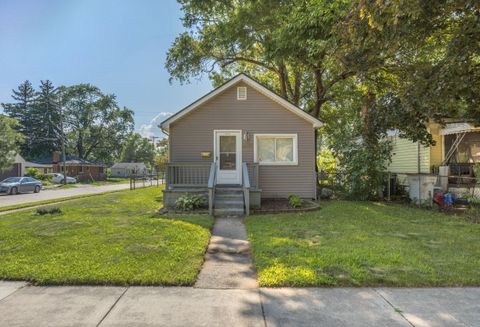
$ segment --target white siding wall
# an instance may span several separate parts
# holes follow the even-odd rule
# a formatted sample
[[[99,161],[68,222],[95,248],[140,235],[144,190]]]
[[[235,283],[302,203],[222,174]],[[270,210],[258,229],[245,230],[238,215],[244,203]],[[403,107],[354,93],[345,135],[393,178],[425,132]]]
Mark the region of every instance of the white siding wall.
[[[392,140],[393,150],[392,161],[386,170],[400,175],[398,176],[400,183],[405,184],[406,182],[406,177],[405,173],[418,173],[418,144],[409,140],[398,137],[393,137]],[[430,173],[430,148],[420,145],[420,173]]]

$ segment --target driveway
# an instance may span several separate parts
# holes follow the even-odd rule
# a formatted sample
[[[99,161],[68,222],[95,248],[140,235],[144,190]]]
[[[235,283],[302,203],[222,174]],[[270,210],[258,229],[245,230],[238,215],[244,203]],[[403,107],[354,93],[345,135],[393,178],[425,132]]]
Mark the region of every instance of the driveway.
[[[0,326],[145,326],[305,326],[322,326],[335,327],[339,326],[380,327],[388,326],[411,327],[480,327],[480,288],[432,288],[428,289],[394,288],[295,288],[259,289],[213,289],[186,287],[125,287],[63,286],[38,287],[19,282],[0,282]]]
[[[115,184],[111,185],[97,186],[88,185],[84,185],[78,186],[74,188],[62,189],[58,189],[44,190],[39,193],[29,193],[13,195],[5,195],[3,192],[0,196],[0,208],[4,206],[8,206],[28,203],[54,199],[59,199],[67,197],[79,195],[100,193],[102,192],[120,190],[129,188],[129,184]]]

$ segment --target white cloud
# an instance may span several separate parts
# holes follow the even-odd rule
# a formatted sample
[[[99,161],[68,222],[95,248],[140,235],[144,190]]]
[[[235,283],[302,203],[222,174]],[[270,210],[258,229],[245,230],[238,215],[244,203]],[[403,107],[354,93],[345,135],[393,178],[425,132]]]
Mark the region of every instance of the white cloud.
[[[155,116],[148,124],[142,124],[139,129],[139,133],[144,137],[149,137],[162,135],[162,133],[158,125],[169,116],[173,115],[173,113],[169,112],[161,112]]]

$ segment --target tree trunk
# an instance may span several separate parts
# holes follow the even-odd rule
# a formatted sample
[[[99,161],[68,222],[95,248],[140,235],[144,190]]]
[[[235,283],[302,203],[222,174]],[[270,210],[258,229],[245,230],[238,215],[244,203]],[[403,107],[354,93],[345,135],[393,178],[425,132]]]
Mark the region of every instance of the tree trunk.
[[[315,118],[319,118],[320,110],[322,105],[326,102],[325,95],[325,90],[323,85],[322,74],[321,70],[319,68],[315,68],[314,70],[315,86],[315,105],[311,113],[311,115],[315,117]]]
[[[302,82],[301,77],[301,73],[297,70],[295,70],[294,73],[294,92],[292,96],[292,100],[294,104],[298,106],[300,101],[301,93],[301,86]]]
[[[283,64],[279,64],[278,72],[280,84],[280,94],[283,98],[288,100],[286,82],[285,67]]]
[[[85,159],[84,158],[84,154],[83,139],[83,135],[80,134],[77,140],[77,151],[79,158]]]

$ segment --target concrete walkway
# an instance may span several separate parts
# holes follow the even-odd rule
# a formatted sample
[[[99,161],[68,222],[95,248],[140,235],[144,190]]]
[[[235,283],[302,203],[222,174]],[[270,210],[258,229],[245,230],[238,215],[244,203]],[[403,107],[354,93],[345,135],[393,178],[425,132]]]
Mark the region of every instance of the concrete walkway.
[[[198,277],[195,287],[202,288],[226,289],[228,288],[245,289],[258,288],[255,270],[252,263],[250,253],[250,244],[247,238],[244,222],[242,218],[216,218],[215,221],[210,242],[205,257],[205,261]]]
[[[114,184],[110,185],[98,186],[87,185],[83,185],[79,187],[72,188],[66,189],[61,189],[45,190],[38,193],[29,193],[13,195],[5,195],[3,192],[0,196],[0,208],[4,206],[8,206],[48,200],[56,199],[60,199],[72,196],[90,194],[103,193],[101,192],[120,190],[129,188],[129,184]]]
[[[0,282],[0,326],[30,326],[35,327],[52,326],[226,326],[300,326],[397,327],[480,327],[480,288],[443,288],[421,289],[365,288],[318,288],[240,289],[205,289],[189,287],[94,287],[81,286],[63,287],[36,287],[17,282]]]

